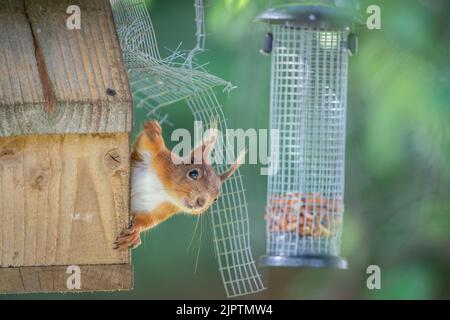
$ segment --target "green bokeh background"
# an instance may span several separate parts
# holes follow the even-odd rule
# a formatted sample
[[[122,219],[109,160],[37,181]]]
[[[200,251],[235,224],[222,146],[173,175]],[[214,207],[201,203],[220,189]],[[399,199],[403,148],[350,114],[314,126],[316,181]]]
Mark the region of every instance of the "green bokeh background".
[[[450,2],[445,0],[360,1],[363,15],[369,3],[380,5],[382,14],[382,30],[371,31],[363,27],[359,28],[360,49],[358,54],[350,59],[346,165],[346,208],[344,228],[343,254],[351,265],[347,271],[303,269],[261,269],[268,290],[245,298],[323,299],[421,299],[450,298],[450,15]],[[133,253],[135,280],[134,290],[130,292],[63,294],[41,294],[0,296],[0,298],[44,298],[67,299],[94,298],[203,299],[226,298],[213,252],[210,219],[207,213],[202,219],[202,233],[197,232],[190,250],[188,250],[196,220],[189,216],[178,216],[146,234],[144,244]],[[269,6],[266,0],[207,0],[207,52],[199,56],[200,62],[210,62],[206,69],[238,86],[229,96],[217,91],[231,128],[268,128],[270,58],[258,54],[266,28],[263,24],[254,22],[254,17]],[[162,55],[167,55],[183,41],[182,48],[189,49],[195,45],[195,32],[193,0],[153,0],[148,2]],[[265,251],[265,226],[263,218],[266,188],[266,178],[259,175],[259,165],[245,165],[242,169],[249,207],[254,255],[256,259]],[[192,119],[184,104],[166,107],[170,118],[176,127],[192,128]],[[366,286],[366,267],[372,264],[380,265],[382,274],[382,289],[370,291]],[[136,110],[135,125],[137,129],[145,118],[144,110]]]

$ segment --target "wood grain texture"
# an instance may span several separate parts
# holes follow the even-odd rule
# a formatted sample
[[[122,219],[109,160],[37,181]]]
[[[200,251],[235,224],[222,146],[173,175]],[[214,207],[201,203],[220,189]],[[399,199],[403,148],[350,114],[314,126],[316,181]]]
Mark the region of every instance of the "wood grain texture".
[[[130,132],[131,128],[132,100],[127,76],[109,2],[107,0],[23,0],[0,0],[0,136],[11,136],[27,134]],[[81,10],[81,30],[69,30],[66,26],[66,21],[69,16],[66,12],[68,5],[77,4]]]
[[[113,249],[113,241],[129,220],[129,135],[125,133],[118,134],[56,135],[28,136],[0,138],[0,267],[38,266],[130,263],[129,252],[120,252]]]
[[[81,288],[71,290],[67,288],[67,279],[71,275],[67,273],[67,266],[29,267],[0,268],[0,293],[62,292],[72,292],[95,291],[101,290],[106,291],[125,290],[129,290],[133,288],[132,266],[129,264],[117,264],[113,265],[80,265],[81,273]]]
[[[0,0],[0,103],[0,111],[4,106],[9,106],[31,104],[42,105],[45,101],[38,71],[32,35],[29,22],[26,16],[24,4],[22,1],[6,0]],[[2,123],[7,119],[3,119],[3,113],[0,116]]]

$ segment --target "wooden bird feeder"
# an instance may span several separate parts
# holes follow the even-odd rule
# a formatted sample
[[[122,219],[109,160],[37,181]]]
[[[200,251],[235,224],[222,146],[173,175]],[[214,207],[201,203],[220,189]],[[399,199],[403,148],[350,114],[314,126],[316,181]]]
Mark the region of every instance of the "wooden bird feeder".
[[[132,118],[132,98],[109,0],[0,0],[0,293],[112,290],[124,290],[132,288],[132,270],[129,252],[120,252],[113,249],[113,241],[129,220],[129,147]],[[81,29],[70,30],[65,23],[70,16],[66,11],[71,4],[79,6],[81,14]],[[79,266],[80,288],[71,288],[68,283],[71,272],[69,266]]]

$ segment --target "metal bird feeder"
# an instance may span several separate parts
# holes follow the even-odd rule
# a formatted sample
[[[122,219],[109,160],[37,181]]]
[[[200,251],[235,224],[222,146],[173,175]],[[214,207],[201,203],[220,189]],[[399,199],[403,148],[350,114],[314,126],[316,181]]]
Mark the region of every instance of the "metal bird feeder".
[[[272,55],[270,118],[270,129],[278,130],[279,140],[270,147],[276,154],[278,171],[268,177],[268,192],[266,212],[267,232],[267,244],[266,255],[261,258],[261,264],[267,266],[298,266],[347,268],[347,261],[340,257],[341,238],[344,208],[343,199],[344,195],[345,143],[348,55],[356,50],[356,38],[351,32],[351,26],[356,18],[345,9],[334,5],[297,5],[275,7],[263,13],[257,18],[269,24],[269,32],[265,38],[263,52]]]

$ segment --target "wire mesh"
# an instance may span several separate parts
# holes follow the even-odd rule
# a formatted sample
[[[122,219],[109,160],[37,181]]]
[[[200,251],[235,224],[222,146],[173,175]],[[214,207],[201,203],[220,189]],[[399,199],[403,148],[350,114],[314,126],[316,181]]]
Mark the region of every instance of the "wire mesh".
[[[272,75],[270,117],[270,127],[279,131],[278,153],[278,170],[276,174],[269,176],[266,213],[267,227],[267,255],[295,257],[315,255],[339,256],[343,217],[345,134],[348,55],[347,48],[348,29],[315,29],[305,26],[293,27],[282,25],[274,25],[273,30]]]
[[[203,0],[195,0],[197,34],[196,32],[197,44],[195,48],[188,52],[177,50],[166,58],[161,58],[150,16],[143,0],[111,0],[113,12],[130,81],[135,106],[148,109],[148,116],[163,118],[159,113],[161,108],[184,100],[196,120],[202,121],[205,126],[209,125],[212,119],[217,120],[219,131],[226,132],[227,122],[213,88],[221,85],[229,90],[233,87],[230,83],[208,73],[194,61],[195,55],[204,50],[205,34]],[[263,290],[264,286],[255,264],[251,250],[248,211],[242,176],[238,172],[223,184],[221,195],[210,211],[212,223],[215,250],[220,272],[227,296],[232,297],[253,293]],[[215,164],[216,170],[221,173],[226,168],[226,164]],[[226,153],[234,151],[226,149]]]

